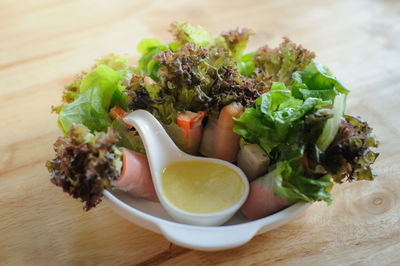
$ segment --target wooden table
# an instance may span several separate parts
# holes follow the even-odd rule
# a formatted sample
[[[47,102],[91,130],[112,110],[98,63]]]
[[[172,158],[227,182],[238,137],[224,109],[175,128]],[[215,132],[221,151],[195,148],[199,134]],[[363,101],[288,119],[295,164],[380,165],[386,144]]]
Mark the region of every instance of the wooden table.
[[[186,264],[283,264],[287,265],[300,264],[400,264],[400,181],[399,177],[400,111],[400,4],[397,0],[322,1],[234,1],[138,1],[23,1],[1,0],[0,5],[0,122],[2,126],[0,140],[0,264],[22,265],[89,264],[111,264],[115,265],[136,264]],[[283,36],[288,36],[293,40],[316,52],[318,61],[328,65],[352,92],[349,97],[348,113],[361,115],[369,121],[380,140],[380,156],[375,165],[378,176],[375,182],[357,182],[334,187],[334,203],[328,207],[323,203],[315,203],[298,219],[278,229],[258,236],[246,245],[232,250],[211,253],[188,250],[171,244],[161,236],[134,225],[117,215],[105,203],[87,213],[82,210],[80,202],[73,200],[49,182],[49,174],[44,166],[46,160],[53,156],[52,144],[61,133],[56,124],[56,115],[50,113],[50,106],[59,104],[63,86],[71,82],[76,74],[92,65],[95,59],[111,52],[129,53],[132,64],[137,60],[136,45],[141,38],[156,36],[165,42],[170,40],[169,25],[175,19],[201,25],[215,34],[237,26],[251,27],[258,34],[249,42],[249,51],[267,42],[275,47]]]

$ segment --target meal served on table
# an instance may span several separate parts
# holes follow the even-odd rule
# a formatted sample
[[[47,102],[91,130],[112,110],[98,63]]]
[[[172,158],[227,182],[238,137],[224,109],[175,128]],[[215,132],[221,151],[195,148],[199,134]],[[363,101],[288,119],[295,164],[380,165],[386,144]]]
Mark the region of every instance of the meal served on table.
[[[81,73],[63,92],[62,105],[52,108],[58,115],[58,124],[64,136],[57,139],[54,145],[55,157],[45,163],[51,174],[51,182],[84,203],[84,209],[88,210],[100,203],[105,189],[119,189],[129,192],[132,196],[158,202],[142,141],[134,127],[122,120],[131,110],[144,109],[153,114],[180,149],[190,154],[218,158],[237,164],[248,177],[250,184],[249,196],[240,211],[250,219],[258,219],[276,212],[298,201],[312,202],[319,201],[332,202],[331,191],[333,184],[356,180],[373,180],[375,175],[371,167],[379,154],[373,150],[378,145],[367,122],[360,118],[346,114],[346,99],[349,92],[326,66],[314,61],[315,54],[285,38],[276,49],[265,45],[252,52],[244,53],[248,39],[253,33],[250,29],[239,28],[225,32],[215,37],[201,27],[194,27],[187,23],[174,22],[171,29],[174,40],[166,45],[155,38],[143,39],[136,47],[141,56],[136,66],[127,65],[127,57],[111,54],[97,61],[90,71]],[[170,169],[182,185],[176,193],[190,185],[192,193],[202,194],[204,189],[219,178],[203,178],[195,173],[186,180],[179,177],[180,168],[177,164],[174,169]],[[169,193],[184,210],[186,196],[174,195],[173,188],[169,187]],[[218,190],[230,189],[233,185],[225,174],[220,177],[226,184],[218,183]],[[215,202],[216,209],[230,207],[223,203]],[[165,180],[167,186],[173,181]],[[203,210],[200,204],[197,209]]]

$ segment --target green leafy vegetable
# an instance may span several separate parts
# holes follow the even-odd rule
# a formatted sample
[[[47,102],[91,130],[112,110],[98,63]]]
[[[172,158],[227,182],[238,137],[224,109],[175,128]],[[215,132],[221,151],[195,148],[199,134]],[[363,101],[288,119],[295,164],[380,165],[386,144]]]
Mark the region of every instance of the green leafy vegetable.
[[[113,106],[117,105],[127,110],[126,95],[122,94],[122,90],[125,88],[125,84],[129,81],[133,70],[127,67],[127,57],[111,54],[96,61],[96,64],[89,73],[84,72],[71,84],[64,89],[63,100],[63,104],[57,107],[53,107],[53,111],[59,114],[58,125],[66,136],[72,123],[80,123],[84,124],[92,130],[105,131],[111,122],[108,116],[108,109]]]
[[[262,95],[256,100],[254,108],[247,108],[242,116],[235,120],[234,131],[243,137],[246,142],[259,144],[270,156],[273,164],[266,177],[273,185],[273,192],[287,201],[303,200],[304,201],[323,200],[330,204],[331,198],[329,191],[332,185],[330,178],[339,183],[354,180],[372,180],[375,175],[371,168],[378,154],[371,149],[378,146],[367,123],[357,118],[344,115],[347,91],[326,67],[312,62],[305,70],[293,73],[292,91],[288,90],[283,83],[273,83],[270,90]]]
[[[176,112],[188,110],[196,111],[204,110],[217,115],[220,108],[234,101],[244,101],[246,106],[254,101],[254,95],[258,96],[258,90],[266,87],[264,81],[248,80],[237,72],[234,60],[241,61],[243,52],[246,46],[249,37],[254,33],[250,30],[245,28],[240,28],[222,33],[219,37],[213,39],[211,34],[201,27],[194,27],[187,23],[176,22],[171,25],[171,31],[176,41],[171,43],[167,46],[162,44],[158,39],[144,39],[138,44],[137,51],[143,55],[139,60],[140,75],[149,77],[158,83],[157,88],[162,88],[156,92],[162,92],[157,95],[153,94],[150,102],[148,95],[152,95],[152,89],[147,86],[141,86],[141,88],[146,87],[147,92],[138,88],[136,84],[128,87],[128,100],[131,111],[140,106],[150,111],[168,124],[175,121]],[[246,69],[246,74],[250,77],[255,64],[246,56],[242,70]],[[134,100],[134,94],[144,96],[143,100]],[[237,90],[242,90],[246,92],[243,98]],[[223,79],[228,76],[229,80]],[[146,107],[142,103],[146,102]]]
[[[343,86],[339,80],[333,77],[333,75],[329,69],[321,64],[314,62],[310,64],[302,71],[295,72],[293,75],[293,79],[296,84],[293,89],[295,95],[299,95],[304,99],[308,97],[318,97],[324,100],[332,100],[339,93],[347,94],[349,91]]]
[[[255,67],[261,68],[265,73],[267,75],[271,77],[273,81],[279,82],[283,82],[286,86],[290,86],[293,82],[292,78],[292,74],[297,71],[301,71],[305,69],[311,62],[315,56],[314,52],[311,52],[305,49],[301,45],[297,45],[285,37],[283,42],[280,44],[279,48],[271,49],[267,45],[259,48],[254,56]]]
[[[339,129],[340,123],[344,114],[345,109],[346,105],[346,95],[342,94],[340,94],[336,96],[336,97],[333,104],[333,117],[331,118],[326,122],[322,132],[316,143],[319,149],[323,151],[325,151],[331,143],[335,137]]]
[[[132,74],[132,69],[127,68],[128,59],[127,55],[121,56],[123,55],[112,54],[110,54],[100,59],[95,60],[96,64],[93,68],[93,69],[100,65],[105,65],[111,68],[116,71],[118,71],[121,77],[121,80],[125,80],[129,79],[131,74]]]
[[[119,87],[120,77],[119,73],[109,67],[105,65],[99,65],[92,71],[82,79],[79,92],[81,95],[88,91],[92,91],[91,92],[98,102],[93,104],[98,106],[95,107],[102,107],[106,109],[109,107],[112,97],[116,89],[122,90],[124,88]]]
[[[198,47],[208,47],[213,43],[213,39],[210,33],[200,26],[194,27],[186,22],[175,22],[171,24],[171,32],[175,38],[177,42],[178,42],[183,46],[189,44],[194,44]]]
[[[201,48],[197,49],[192,45],[188,45],[183,47],[175,53],[167,51],[160,56],[162,67],[160,71],[160,75],[163,81],[162,85],[166,94],[172,94],[175,100],[175,106],[177,110],[190,110],[194,112],[202,110],[212,114],[218,114],[220,109],[224,106],[234,101],[240,102],[245,106],[250,106],[259,95],[258,91],[254,87],[254,81],[240,75],[234,67],[234,63],[227,53],[220,49],[218,50],[213,49],[209,50]]]
[[[85,203],[84,208],[87,211],[94,207],[100,202],[103,195],[103,190],[111,188],[116,185],[116,181],[120,175],[122,164],[122,154],[116,146],[117,138],[110,128],[107,134],[100,132],[93,134],[89,133],[89,129],[82,125],[77,125],[73,124],[67,137],[60,137],[54,144],[54,149],[56,153],[55,158],[46,162],[46,165],[51,175],[50,179],[52,183],[63,188],[63,191],[69,194],[74,198],[78,198]]]
[[[79,97],[71,103],[67,105],[61,110],[59,118],[59,124],[64,134],[68,133],[72,124],[75,123],[80,123],[86,125],[90,130],[99,131],[105,131],[111,123],[108,113],[113,98],[115,99],[115,94],[120,94],[123,88],[120,83],[120,73],[105,65],[99,65],[82,79],[79,89]]]
[[[149,84],[145,82],[145,76],[134,75],[131,80],[130,85],[126,88],[124,92],[127,96],[128,106],[129,110],[144,109],[150,112],[158,118],[165,124],[169,124],[176,121],[177,111],[174,106],[175,100],[171,95],[166,94],[163,92],[160,84],[153,83]]]
[[[345,118],[341,122],[339,130],[335,138],[326,151],[326,152],[320,155],[323,166],[333,175],[335,182],[341,183],[345,181],[360,180],[373,180],[375,176],[374,172],[371,168],[371,166],[375,161],[379,154],[372,150],[379,145],[372,132],[372,128],[369,127],[366,121],[364,121],[360,118],[346,115]]]
[[[141,139],[141,138],[137,132],[138,131],[128,129],[125,124],[124,124],[117,118],[112,122],[112,126],[113,132],[115,132],[119,136],[118,140],[116,144],[119,147],[124,147],[129,149],[140,153],[145,154],[145,148]]]
[[[158,71],[160,67],[159,61],[153,59],[153,57],[159,54],[163,51],[167,49],[167,46],[163,45],[157,38],[150,38],[144,39],[137,45],[137,51],[143,56],[139,59],[139,63],[138,67],[142,75],[150,76],[153,80],[158,80]]]
[[[304,201],[309,202],[322,200],[330,204],[332,201],[330,191],[333,186],[329,175],[324,175],[317,179],[306,178],[303,174],[303,168],[301,163],[295,161],[290,163],[286,161],[282,161],[270,167],[269,172],[264,176],[258,179],[256,182],[260,182],[271,189],[278,196],[288,202]]]
[[[235,30],[231,30],[226,32],[223,32],[221,35],[224,39],[227,47],[230,52],[230,54],[235,61],[239,62],[242,60],[242,56],[245,49],[247,45],[248,40],[250,36],[254,35],[254,32],[252,30],[245,28],[236,28]]]
[[[302,143],[300,134],[304,127],[304,122],[302,118],[307,114],[316,110],[319,106],[326,105],[326,102],[316,98],[309,98],[304,101],[293,97],[290,90],[287,89],[283,83],[273,83],[270,91],[261,95],[256,101],[254,108],[247,108],[244,113],[239,119],[235,119],[234,132],[244,137],[247,141],[258,144],[273,158],[277,158],[283,156],[287,156],[281,152],[287,150],[290,145],[296,145],[296,151]],[[293,143],[288,141],[293,139]]]
[[[247,108],[242,116],[235,120],[234,132],[244,137],[245,141],[258,144],[266,151],[272,160],[272,165],[266,177],[273,184],[273,190],[275,194],[290,202],[301,200],[306,201],[323,200],[330,204],[331,196],[329,192],[332,185],[329,174],[325,173],[306,177],[301,162],[309,145],[313,145],[316,140],[320,135],[325,125],[333,116],[332,112],[328,105],[331,102],[316,98],[310,97],[303,100],[294,97],[289,89],[282,83],[274,82],[269,91],[263,94],[257,99],[253,108]]]
[[[322,132],[322,133],[317,141],[317,145],[320,150],[325,151],[335,137],[344,113],[346,105],[346,96],[349,91],[336,79],[328,68],[320,64],[313,62],[306,67],[304,71],[298,71],[293,74],[294,83],[292,90],[294,96],[300,99],[306,99],[312,97],[320,98],[323,100],[333,103],[333,117],[327,121]]]
[[[79,89],[81,81],[84,75],[88,74],[84,72],[82,72],[73,82],[65,87],[63,91],[62,102],[62,104],[58,106],[52,106],[52,112],[54,112],[58,114],[60,114],[61,110],[68,104],[73,102],[79,95]]]
[[[221,49],[213,48],[209,50],[202,48],[196,48],[192,43],[174,52],[167,50],[160,55],[153,58],[160,62],[161,67],[159,71],[160,82],[146,84],[144,76],[134,76],[125,91],[128,96],[128,107],[130,110],[141,109],[145,109],[151,112],[167,125],[176,121],[177,112],[189,110],[196,112],[201,110],[206,112],[212,116],[217,116],[222,107],[232,102],[240,102],[245,106],[250,106],[259,95],[258,88],[264,88],[263,83],[255,79],[250,79],[239,74],[227,52]]]
[[[75,101],[67,105],[61,110],[60,115],[58,121],[61,129],[65,135],[67,135],[73,123],[81,123],[88,127],[90,130],[101,131],[105,131],[111,123],[111,121],[108,115],[108,111],[102,107],[101,102],[97,95],[93,95],[91,89],[85,93],[80,95]]]
[[[252,53],[248,53],[242,56],[241,60],[238,63],[238,69],[239,73],[245,76],[250,77],[252,76],[255,69],[255,64],[253,60],[253,55],[254,57],[255,52],[250,52]]]

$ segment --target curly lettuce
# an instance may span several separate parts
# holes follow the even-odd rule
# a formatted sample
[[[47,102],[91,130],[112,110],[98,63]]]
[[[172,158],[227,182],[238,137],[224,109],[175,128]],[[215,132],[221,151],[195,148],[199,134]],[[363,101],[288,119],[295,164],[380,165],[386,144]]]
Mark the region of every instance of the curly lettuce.
[[[249,40],[250,36],[254,35],[254,33],[251,29],[245,28],[236,28],[236,29],[221,33],[221,37],[225,40],[225,45],[220,41],[216,40],[217,46],[221,44],[224,48],[226,46],[227,48],[230,52],[231,57],[237,62],[241,62],[243,53],[246,48],[248,40]]]
[[[341,122],[338,132],[330,145],[325,152],[320,155],[321,163],[332,176],[336,183],[341,183],[346,181],[361,180],[373,180],[376,174],[372,169],[371,166],[375,161],[379,154],[373,150],[378,146],[378,142],[372,132],[372,128],[368,126],[367,122],[358,117],[345,115]]]
[[[272,49],[267,45],[259,48],[253,56],[255,67],[263,70],[266,75],[270,76],[272,81],[277,82],[281,82],[290,87],[293,81],[292,76],[294,72],[304,70],[312,61],[315,57],[314,52],[308,50],[299,45],[297,45],[285,37],[279,47]]]
[[[54,143],[55,157],[51,160],[46,161],[46,165],[51,175],[50,179],[53,184],[60,187],[74,198],[80,199],[84,204],[83,208],[87,211],[99,204],[103,195],[104,189],[108,189],[114,187],[121,173],[122,161],[122,154],[116,146],[117,137],[110,128],[107,133],[101,132],[91,133],[87,127],[73,124],[67,137],[61,137]]]
[[[264,89],[263,84],[256,80],[241,75],[234,66],[236,65],[227,52],[222,49],[215,48],[209,49],[201,48],[197,48],[192,44],[184,46],[176,52],[167,50],[152,59],[158,60],[161,67],[158,74],[160,78],[158,82],[151,82],[146,81],[145,76],[138,75],[134,75],[129,85],[124,92],[128,97],[128,107],[130,110],[145,109],[151,112],[165,124],[175,123],[178,112],[189,110],[195,112],[200,111],[204,111],[213,116],[217,116],[222,107],[233,102],[239,102],[245,106],[250,106],[259,95],[259,89]]]
[[[194,44],[198,47],[207,47],[213,44],[213,39],[210,33],[200,26],[195,27],[191,25],[187,22],[176,22],[171,23],[171,29],[170,31],[174,37],[177,42],[183,46],[189,44]]]
[[[128,106],[129,110],[145,109],[151,112],[166,124],[175,123],[177,112],[188,110],[196,112],[200,110],[205,111],[213,116],[217,116],[222,107],[234,101],[239,101],[245,106],[250,106],[259,95],[260,91],[268,89],[264,79],[257,78],[251,79],[251,65],[255,64],[251,62],[240,64],[247,69],[246,75],[242,75],[237,69],[237,64],[241,61],[243,52],[250,36],[254,34],[250,29],[240,28],[225,32],[215,38],[202,27],[195,27],[186,22],[173,22],[171,26],[171,32],[176,40],[166,45],[162,44],[157,38],[144,39],[138,44],[137,49],[142,56],[139,60],[138,75],[133,77],[125,92],[128,97]],[[144,77],[150,78],[150,82],[144,82]]]

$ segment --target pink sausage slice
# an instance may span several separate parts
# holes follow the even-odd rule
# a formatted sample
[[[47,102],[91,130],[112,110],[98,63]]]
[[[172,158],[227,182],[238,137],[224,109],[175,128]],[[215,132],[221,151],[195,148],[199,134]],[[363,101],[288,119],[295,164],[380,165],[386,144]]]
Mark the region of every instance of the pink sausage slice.
[[[153,201],[158,201],[158,199],[153,183],[149,166],[146,156],[142,154],[135,152],[125,148],[121,148],[123,155],[123,164],[120,178],[117,181],[117,188],[128,192],[132,195],[136,197],[144,198]]]
[[[239,144],[240,136],[233,132],[234,122],[233,118],[239,118],[244,111],[244,107],[239,103],[234,102],[222,108],[219,116],[215,133],[213,152],[213,157],[221,159],[230,162],[236,161],[237,154],[239,149]]]
[[[246,201],[241,208],[242,213],[249,219],[253,220],[265,217],[274,213],[290,205],[291,204],[276,196],[266,187],[261,183],[255,181],[251,183],[250,188],[249,195]]]

